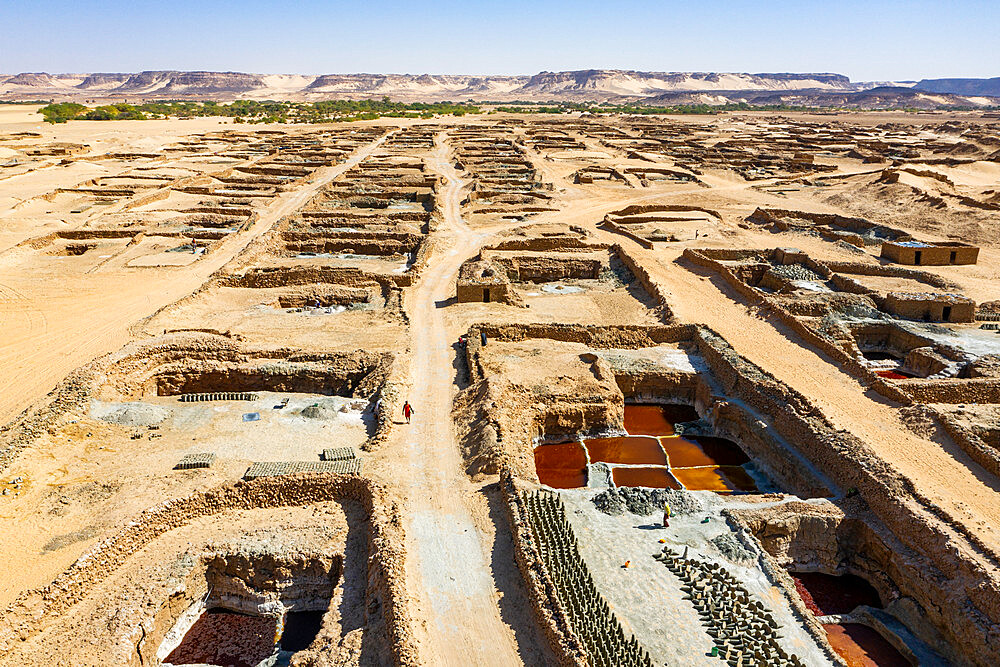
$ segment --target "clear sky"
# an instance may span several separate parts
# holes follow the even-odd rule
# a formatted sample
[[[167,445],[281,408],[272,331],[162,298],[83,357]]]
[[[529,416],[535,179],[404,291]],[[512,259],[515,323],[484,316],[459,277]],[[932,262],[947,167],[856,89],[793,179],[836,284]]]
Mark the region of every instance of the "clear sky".
[[[858,80],[906,80],[923,78],[1000,76],[1000,2],[996,0],[911,1],[893,0],[756,1],[746,0],[609,0],[460,2],[423,0],[401,2],[296,0],[130,0],[0,0],[0,72],[125,72],[160,69],[223,70],[263,73],[516,73],[601,68],[671,71],[837,72]]]

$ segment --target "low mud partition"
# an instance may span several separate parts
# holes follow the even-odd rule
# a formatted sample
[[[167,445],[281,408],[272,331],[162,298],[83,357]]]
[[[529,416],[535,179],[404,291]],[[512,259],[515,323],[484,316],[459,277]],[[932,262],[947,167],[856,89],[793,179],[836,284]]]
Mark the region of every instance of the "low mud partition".
[[[886,241],[904,241],[912,239],[911,235],[899,229],[871,222],[865,219],[834,214],[821,214],[803,211],[765,208],[757,208],[752,215],[747,218],[747,222],[765,227],[775,232],[817,233],[831,242],[844,241],[861,248],[878,245]]]
[[[716,236],[719,225],[722,221],[722,215],[716,210],[694,206],[666,204],[647,204],[630,206],[607,214],[604,219],[603,226],[636,241],[646,248],[653,248],[657,242],[671,242]],[[688,176],[692,180],[697,180],[692,176]]]
[[[628,404],[624,406],[624,435],[588,437],[568,442],[541,443],[534,448],[535,472],[541,484],[555,488],[574,488],[587,486],[642,487],[716,491],[724,494],[758,492],[758,481],[742,467],[752,460],[734,441],[709,435],[681,435],[677,432],[687,427],[692,430],[709,430],[705,424],[695,424],[699,418],[693,406],[678,404]],[[752,471],[765,487],[771,485],[758,470]]]

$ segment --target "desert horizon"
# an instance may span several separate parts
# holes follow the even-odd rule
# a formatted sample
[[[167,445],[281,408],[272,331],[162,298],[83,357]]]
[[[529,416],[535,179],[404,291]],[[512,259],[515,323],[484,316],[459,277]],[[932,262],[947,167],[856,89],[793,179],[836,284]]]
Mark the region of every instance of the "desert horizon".
[[[532,101],[547,102],[723,105],[737,103],[761,106],[780,104],[806,106],[873,108],[984,108],[1000,106],[1000,78],[971,79],[967,78],[856,82],[843,75],[832,73],[772,73],[660,72],[607,69],[569,71],[542,71],[532,75],[338,74],[307,75],[295,74],[257,74],[234,72],[151,70],[134,73],[86,73],[72,74],[24,73],[0,76],[0,101],[20,101],[43,97],[48,101],[97,102],[130,97],[144,101],[168,98],[205,101],[229,101],[240,98],[297,101],[385,97],[408,102],[433,102],[447,98],[488,102]]]
[[[0,666],[328,667],[333,666],[826,667],[997,666],[1000,657],[1000,80],[988,56],[1000,46],[996,3],[757,3],[521,2],[493,6],[391,3],[137,2],[113,8],[90,1],[41,0],[0,6],[0,207]]]

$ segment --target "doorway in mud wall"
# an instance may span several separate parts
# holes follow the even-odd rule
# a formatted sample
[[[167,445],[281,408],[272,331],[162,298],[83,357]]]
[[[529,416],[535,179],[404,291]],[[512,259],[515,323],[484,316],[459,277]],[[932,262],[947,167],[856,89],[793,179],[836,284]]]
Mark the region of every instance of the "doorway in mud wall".
[[[918,265],[921,263],[922,255],[922,251],[915,251],[914,256],[914,264]]]
[[[483,291],[483,299],[482,299],[484,303],[489,303],[491,300],[490,295],[490,291],[488,288],[484,288]]]
[[[949,322],[951,317],[952,311],[952,306],[944,306],[942,312],[942,321]]]

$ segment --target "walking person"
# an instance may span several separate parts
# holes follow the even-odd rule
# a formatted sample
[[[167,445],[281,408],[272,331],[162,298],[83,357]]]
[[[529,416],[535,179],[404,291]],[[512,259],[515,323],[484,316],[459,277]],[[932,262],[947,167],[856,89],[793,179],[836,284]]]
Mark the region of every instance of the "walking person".
[[[408,425],[411,421],[411,415],[415,413],[415,411],[409,403],[405,400],[402,410],[404,416]]]

